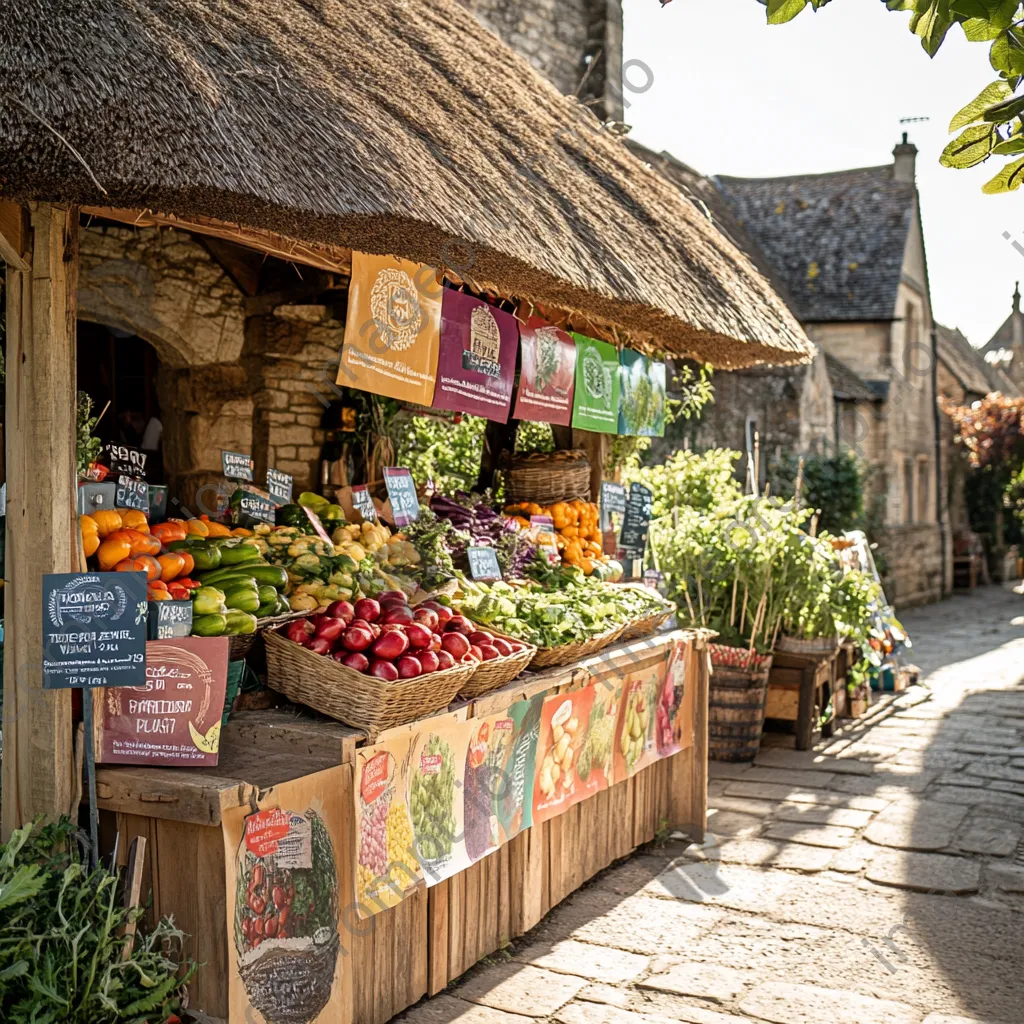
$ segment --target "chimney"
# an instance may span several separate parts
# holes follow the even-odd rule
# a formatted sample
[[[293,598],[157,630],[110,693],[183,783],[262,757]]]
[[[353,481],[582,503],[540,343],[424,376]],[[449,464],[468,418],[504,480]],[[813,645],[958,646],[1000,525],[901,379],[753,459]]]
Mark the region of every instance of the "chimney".
[[[1019,282],[1016,282],[1013,298],[1012,321],[1012,346],[1019,349],[1024,343],[1024,322],[1022,322],[1022,316],[1020,306],[1020,301],[1021,297],[1019,289]]]
[[[914,183],[915,179],[916,156],[918,151],[915,145],[908,142],[908,135],[905,131],[902,135],[902,141],[893,149],[894,163],[893,179],[897,181]]]

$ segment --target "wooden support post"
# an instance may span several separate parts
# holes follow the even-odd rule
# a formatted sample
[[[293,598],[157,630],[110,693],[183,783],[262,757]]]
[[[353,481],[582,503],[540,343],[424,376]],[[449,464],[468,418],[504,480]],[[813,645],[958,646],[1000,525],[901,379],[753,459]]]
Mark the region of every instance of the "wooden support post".
[[[573,447],[586,451],[591,468],[590,500],[597,502],[600,496],[600,487],[604,472],[604,463],[609,453],[610,441],[610,436],[606,434],[573,429]]]
[[[2,784],[2,836],[41,813],[50,820],[69,811],[72,798],[73,751],[70,690],[42,690],[42,576],[47,573],[74,571],[78,566],[75,463],[76,415],[76,348],[75,343],[78,218],[77,209],[39,203],[29,214],[23,210],[12,231],[4,218],[4,238],[21,237],[23,270],[7,264],[6,456],[7,460],[6,577]]]

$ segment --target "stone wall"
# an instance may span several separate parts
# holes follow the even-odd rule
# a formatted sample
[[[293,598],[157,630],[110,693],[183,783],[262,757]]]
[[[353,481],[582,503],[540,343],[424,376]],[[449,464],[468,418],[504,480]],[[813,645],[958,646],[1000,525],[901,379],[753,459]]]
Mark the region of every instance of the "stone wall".
[[[942,528],[937,524],[922,524],[889,527],[879,539],[878,548],[886,563],[884,583],[888,600],[896,607],[898,613],[907,608],[940,600],[942,596]]]

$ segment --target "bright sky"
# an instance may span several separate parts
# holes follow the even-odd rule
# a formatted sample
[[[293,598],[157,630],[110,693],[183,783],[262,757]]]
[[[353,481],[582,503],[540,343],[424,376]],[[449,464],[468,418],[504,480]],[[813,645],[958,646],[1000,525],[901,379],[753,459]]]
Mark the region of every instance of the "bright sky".
[[[754,0],[674,0],[662,9],[656,0],[626,0],[624,58],[643,61],[651,70],[654,83],[644,93],[625,91],[631,136],[656,151],[665,150],[704,173],[759,177],[835,170],[887,163],[903,129],[918,148],[917,168],[934,315],[942,323],[959,327],[976,346],[984,344],[1009,314],[1015,279],[1024,279],[1024,258],[1002,236],[1005,230],[1024,246],[1024,190],[994,197],[981,194],[980,187],[1003,163],[998,157],[968,171],[943,169],[938,163],[952,115],[996,77],[988,65],[987,44],[968,44],[959,29],[952,30],[936,58],[931,61],[907,28],[908,14],[889,13],[878,0],[835,0],[817,14],[806,11],[786,26],[766,26],[765,8]],[[639,89],[645,84],[644,70],[635,66],[626,76]],[[903,117],[929,117],[928,122],[899,125]]]

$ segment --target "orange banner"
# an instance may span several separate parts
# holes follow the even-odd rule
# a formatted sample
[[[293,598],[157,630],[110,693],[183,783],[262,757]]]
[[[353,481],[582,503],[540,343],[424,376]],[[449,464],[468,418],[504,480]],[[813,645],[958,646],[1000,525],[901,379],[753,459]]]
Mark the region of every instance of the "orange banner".
[[[344,341],[336,383],[403,401],[430,406],[433,399],[438,358],[442,289],[437,272],[426,266],[390,257],[353,252],[352,271]]]

